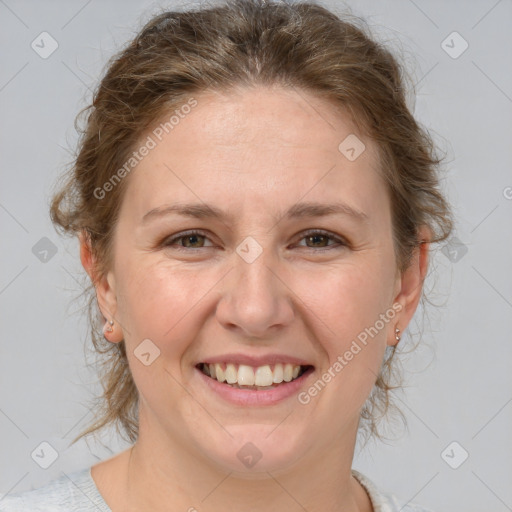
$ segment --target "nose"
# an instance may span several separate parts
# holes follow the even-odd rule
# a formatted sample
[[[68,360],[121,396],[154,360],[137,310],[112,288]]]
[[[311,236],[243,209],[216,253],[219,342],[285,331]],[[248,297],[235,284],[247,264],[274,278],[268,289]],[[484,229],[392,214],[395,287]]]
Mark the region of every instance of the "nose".
[[[276,331],[286,328],[292,322],[294,314],[292,297],[293,293],[286,285],[286,277],[283,273],[282,266],[269,249],[263,249],[262,253],[252,262],[246,261],[236,253],[233,255],[234,267],[223,281],[222,295],[216,309],[216,318],[224,328],[235,332],[238,337],[251,338],[263,338],[276,335]]]

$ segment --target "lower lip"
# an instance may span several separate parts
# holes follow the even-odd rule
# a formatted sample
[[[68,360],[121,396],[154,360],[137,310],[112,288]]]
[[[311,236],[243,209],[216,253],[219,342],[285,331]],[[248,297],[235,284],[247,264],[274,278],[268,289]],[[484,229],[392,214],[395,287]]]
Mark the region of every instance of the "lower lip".
[[[227,384],[218,381],[204,374],[199,368],[194,368],[199,374],[204,383],[214,392],[230,403],[237,405],[250,406],[263,406],[272,405],[280,402],[293,395],[296,395],[314,369],[311,367],[299,377],[291,382],[284,382],[272,389],[266,390],[255,390],[234,388]]]

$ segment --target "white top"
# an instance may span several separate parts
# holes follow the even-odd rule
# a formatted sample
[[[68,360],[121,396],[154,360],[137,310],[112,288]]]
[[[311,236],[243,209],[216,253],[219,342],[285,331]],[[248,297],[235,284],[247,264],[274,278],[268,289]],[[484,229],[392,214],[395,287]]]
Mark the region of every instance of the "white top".
[[[0,500],[0,512],[112,512],[99,492],[91,475],[91,469],[87,468],[58,478],[38,489],[5,496]],[[399,499],[393,494],[381,492],[372,481],[357,471],[352,469],[352,474],[366,490],[369,496],[375,512],[433,512],[430,510]]]

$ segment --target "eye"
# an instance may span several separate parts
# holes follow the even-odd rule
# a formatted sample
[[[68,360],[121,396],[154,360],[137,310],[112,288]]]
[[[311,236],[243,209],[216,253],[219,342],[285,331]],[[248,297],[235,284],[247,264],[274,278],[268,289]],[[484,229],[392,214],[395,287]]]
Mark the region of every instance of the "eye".
[[[200,249],[204,247],[200,245],[202,239],[206,240],[208,239],[205,233],[197,230],[194,230],[182,233],[175,236],[168,239],[164,240],[163,245],[166,247],[175,245],[175,242],[179,241],[183,241],[183,243],[176,246],[179,250],[194,249]]]
[[[346,246],[347,244],[344,240],[328,232],[321,230],[311,230],[307,232],[302,234],[301,240],[306,240],[306,248],[330,248],[334,245]],[[337,242],[334,244],[326,245],[328,241],[332,241]],[[307,245],[309,243],[314,245]]]
[[[162,244],[165,247],[173,246],[179,250],[195,249],[199,249],[213,246],[204,245],[205,241],[209,239],[204,232],[197,230],[191,230],[166,239]],[[323,230],[311,230],[302,234],[301,240],[306,240],[306,245],[300,245],[298,246],[314,249],[332,248],[332,246],[345,246],[349,245],[343,239]],[[336,242],[333,244],[329,244],[329,241]]]

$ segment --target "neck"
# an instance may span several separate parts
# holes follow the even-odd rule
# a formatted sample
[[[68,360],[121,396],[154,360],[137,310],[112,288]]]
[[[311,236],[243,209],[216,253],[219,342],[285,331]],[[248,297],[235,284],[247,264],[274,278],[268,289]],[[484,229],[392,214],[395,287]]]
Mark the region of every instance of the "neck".
[[[129,510],[151,510],[157,512],[173,509],[194,512],[205,510],[212,512],[248,512],[258,510],[272,511],[345,512],[373,512],[368,495],[351,474],[351,468],[357,431],[357,424],[348,429],[337,438],[313,447],[297,464],[278,471],[253,472],[244,474],[219,468],[198,450],[194,450],[152,426],[150,434],[147,423],[141,416],[139,426],[139,437],[126,460],[125,496]]]

